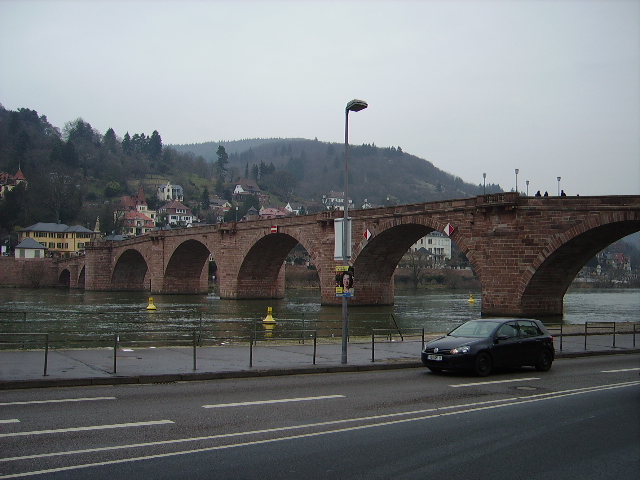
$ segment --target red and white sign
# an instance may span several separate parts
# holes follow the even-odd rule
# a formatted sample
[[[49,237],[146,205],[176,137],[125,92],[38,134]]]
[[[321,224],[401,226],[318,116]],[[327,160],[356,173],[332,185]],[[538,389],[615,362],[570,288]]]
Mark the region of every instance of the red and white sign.
[[[367,240],[369,240],[373,235],[371,231],[367,229],[363,234],[363,237]]]
[[[278,226],[271,226],[271,233],[278,233]]]
[[[443,231],[447,236],[451,236],[455,229],[450,223],[448,223],[443,230]]]

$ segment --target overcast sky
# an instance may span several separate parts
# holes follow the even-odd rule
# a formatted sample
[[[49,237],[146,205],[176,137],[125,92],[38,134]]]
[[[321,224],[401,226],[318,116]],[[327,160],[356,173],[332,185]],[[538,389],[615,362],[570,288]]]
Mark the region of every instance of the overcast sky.
[[[319,1],[131,1],[0,0],[0,103],[9,110],[25,107],[36,110],[58,128],[80,116],[103,134],[111,126],[119,135],[160,131],[164,144],[279,137],[297,137],[344,143],[344,107],[353,97],[367,100],[369,109],[349,115],[352,144],[373,143],[379,147],[398,146],[471,183],[499,183],[506,191],[515,188],[515,168],[519,168],[518,189],[524,193],[527,179],[531,196],[537,190],[557,194],[558,182],[568,195],[640,194],[640,0],[535,0]]]

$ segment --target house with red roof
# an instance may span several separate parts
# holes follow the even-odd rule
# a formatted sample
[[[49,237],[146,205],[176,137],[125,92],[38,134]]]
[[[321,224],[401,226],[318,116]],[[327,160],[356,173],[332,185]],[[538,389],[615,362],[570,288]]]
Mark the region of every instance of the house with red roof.
[[[192,213],[191,209],[180,202],[176,200],[172,200],[160,208],[157,212],[161,215],[166,216],[166,224],[172,226],[189,226],[196,220]]]
[[[4,172],[0,172],[0,200],[4,197],[5,193],[12,190],[18,185],[22,183],[27,183],[26,178],[20,168],[14,176]]]

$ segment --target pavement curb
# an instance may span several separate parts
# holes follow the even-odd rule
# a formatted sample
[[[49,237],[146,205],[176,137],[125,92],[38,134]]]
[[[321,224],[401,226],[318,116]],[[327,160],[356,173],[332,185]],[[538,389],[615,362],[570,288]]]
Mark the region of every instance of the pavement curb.
[[[199,372],[179,374],[139,375],[128,376],[94,377],[67,379],[39,379],[0,381],[0,390],[39,388],[90,386],[138,384],[169,383],[192,381],[203,381],[225,379],[249,378],[294,375],[367,371],[415,368],[422,367],[421,362],[412,361],[389,363],[381,363],[369,365],[349,365],[287,368],[259,369],[213,372]]]
[[[171,374],[119,376],[115,374],[110,377],[92,377],[63,379],[59,378],[53,379],[42,378],[38,379],[0,381],[0,390],[64,387],[147,384],[162,383],[172,383],[192,381],[204,381],[226,379],[250,378],[293,375],[358,372],[414,368],[424,367],[420,361],[410,360],[395,360],[391,363],[381,362],[373,362],[369,364],[320,366],[308,366],[296,368],[259,368],[243,370],[212,372],[199,372]],[[556,352],[556,358],[574,358],[592,356],[627,354],[640,354],[640,349],[631,349],[604,351]]]

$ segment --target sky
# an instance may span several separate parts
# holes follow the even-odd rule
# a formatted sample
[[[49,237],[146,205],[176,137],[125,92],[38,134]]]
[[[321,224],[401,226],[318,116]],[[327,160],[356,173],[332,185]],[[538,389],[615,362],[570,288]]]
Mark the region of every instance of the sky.
[[[640,0],[525,0],[301,1],[0,0],[0,103],[7,109],[30,108],[47,117],[50,123],[62,129],[66,123],[81,117],[101,133],[112,127],[117,135],[159,132],[164,144],[183,144],[256,138],[305,138],[344,143],[346,103],[355,98],[368,101],[368,109],[349,115],[349,143],[394,147],[432,162],[435,166],[473,184],[498,183],[507,191],[517,189],[532,196],[537,190],[555,195],[559,187],[569,195],[640,195]]]

